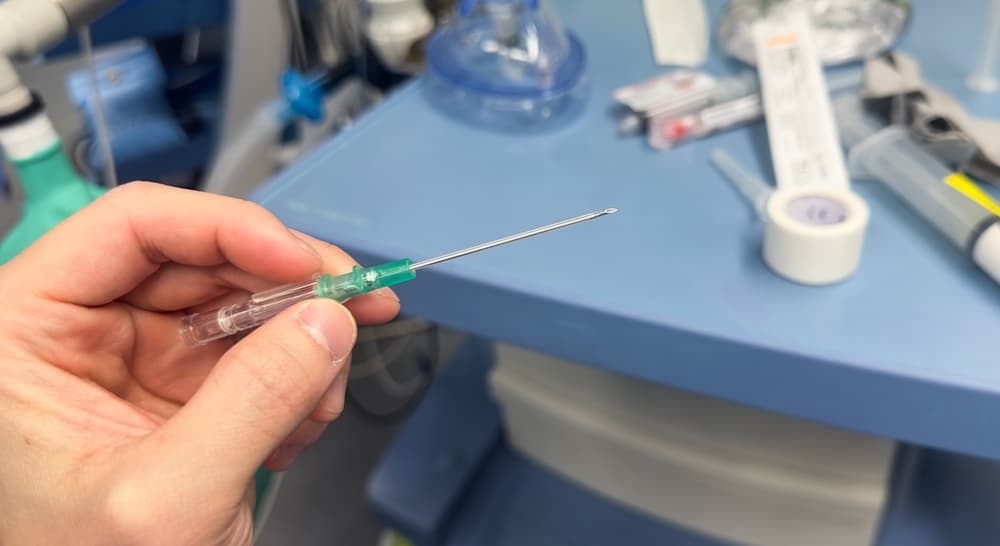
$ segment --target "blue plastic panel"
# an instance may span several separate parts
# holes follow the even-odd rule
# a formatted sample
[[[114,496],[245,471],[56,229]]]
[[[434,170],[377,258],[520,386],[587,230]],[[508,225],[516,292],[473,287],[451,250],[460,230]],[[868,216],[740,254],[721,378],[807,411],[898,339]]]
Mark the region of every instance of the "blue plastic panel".
[[[291,226],[344,246],[365,262],[406,257],[420,259],[572,215],[610,206],[621,208],[620,214],[429,269],[400,290],[406,312],[471,332],[646,379],[818,421],[931,446],[1000,458],[996,418],[1000,411],[1000,289],[885,190],[868,182],[856,185],[873,212],[860,271],[845,283],[823,288],[803,287],[774,276],[760,260],[760,231],[748,206],[708,164],[707,155],[714,146],[726,147],[741,162],[769,174],[766,132],[761,123],[659,155],[638,139],[618,138],[609,95],[615,87],[652,76],[664,69],[654,66],[639,2],[576,2],[564,0],[550,3],[587,48],[592,97],[580,121],[552,134],[518,138],[475,129],[441,116],[429,107],[417,84],[406,87],[358,123],[274,180],[255,197]],[[994,96],[970,96],[961,83],[973,64],[986,2],[969,0],[958,10],[948,2],[916,1],[914,20],[902,48],[923,62],[926,77],[982,114],[1000,115],[1000,101]],[[706,68],[720,75],[738,68],[715,51]],[[708,2],[715,17],[723,2]]]
[[[112,154],[115,159],[119,177],[125,181],[140,179],[155,179],[171,171],[161,164],[173,151],[187,146],[189,139],[177,120],[166,99],[166,74],[154,49],[149,44],[137,44],[105,55],[96,62],[97,78]],[[80,111],[90,139],[86,157],[87,165],[98,173],[106,168],[104,151],[95,133],[98,120],[89,67],[72,72],[67,78],[68,95]]]
[[[492,346],[480,340],[471,340],[456,356],[448,369],[434,384],[421,404],[394,440],[394,446],[374,470],[368,485],[368,495],[380,515],[420,545],[439,543],[447,529],[446,525],[458,502],[479,471],[485,458],[499,440],[500,432],[499,416],[488,398],[484,379],[486,371],[492,362]]]
[[[92,40],[95,47],[132,38],[143,38],[156,39],[176,35],[199,28],[210,27],[226,23],[229,16],[229,0],[127,0],[111,11],[101,17],[91,25]],[[78,37],[74,35],[47,52],[45,56],[54,57],[69,54],[79,51]]]

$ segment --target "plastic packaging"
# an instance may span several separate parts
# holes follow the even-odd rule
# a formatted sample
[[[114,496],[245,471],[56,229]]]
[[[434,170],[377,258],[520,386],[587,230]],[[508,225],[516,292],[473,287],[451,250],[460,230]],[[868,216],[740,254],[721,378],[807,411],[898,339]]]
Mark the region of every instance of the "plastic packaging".
[[[458,18],[431,37],[427,47],[426,91],[433,104],[464,121],[504,130],[527,130],[550,126],[574,118],[585,97],[585,54],[581,42],[570,33],[564,31],[556,19],[535,0],[466,0],[461,3]]]
[[[649,146],[658,150],[667,150],[689,139],[703,138],[711,134],[756,121],[764,114],[760,96],[755,94],[712,106],[698,112],[678,117],[668,114],[653,117],[650,121],[647,134]]]
[[[647,120],[656,117],[662,119],[681,116],[721,103],[733,100],[754,93],[759,89],[756,76],[750,72],[737,76],[716,79],[704,74],[683,70],[617,89],[614,94],[615,99],[629,108],[632,112],[620,122],[619,129],[622,134],[635,133],[648,125]]]
[[[752,28],[755,23],[766,17],[784,15],[807,7],[812,19],[816,46],[824,65],[837,65],[874,56],[889,48],[900,34],[910,19],[910,0],[826,0],[821,2],[805,0],[731,0],[727,5],[719,27],[718,34],[721,45],[729,55],[750,64],[756,64]]]
[[[724,84],[713,98],[726,101],[713,104],[702,110],[681,115],[673,115],[673,109],[654,116],[647,122],[647,138],[650,146],[659,150],[667,150],[687,140],[705,137],[715,133],[757,121],[764,116],[764,108],[756,88],[757,80],[744,79],[742,88],[738,82],[739,78],[726,78],[730,83]],[[826,79],[826,87],[831,95],[860,85],[863,77],[862,70],[851,70],[831,76]],[[747,89],[747,95],[730,100],[725,99],[752,82],[754,87]]]
[[[692,105],[691,110],[709,105],[707,98],[720,83],[716,78],[704,72],[686,69],[679,69],[655,76],[645,80],[622,86],[614,90],[612,95],[615,101],[623,105],[633,112],[642,113],[658,111],[664,108],[673,109],[674,105]]]

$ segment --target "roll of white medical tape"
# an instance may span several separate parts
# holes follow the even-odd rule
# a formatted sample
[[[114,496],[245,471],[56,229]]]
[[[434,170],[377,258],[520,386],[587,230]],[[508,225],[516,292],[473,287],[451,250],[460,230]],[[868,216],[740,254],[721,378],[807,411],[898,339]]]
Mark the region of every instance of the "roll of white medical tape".
[[[830,284],[844,280],[856,270],[859,264],[866,230],[869,220],[869,208],[858,195],[845,188],[814,186],[801,186],[790,188],[779,188],[769,197],[766,207],[767,214],[763,248],[764,262],[776,273],[792,281],[810,285]]]

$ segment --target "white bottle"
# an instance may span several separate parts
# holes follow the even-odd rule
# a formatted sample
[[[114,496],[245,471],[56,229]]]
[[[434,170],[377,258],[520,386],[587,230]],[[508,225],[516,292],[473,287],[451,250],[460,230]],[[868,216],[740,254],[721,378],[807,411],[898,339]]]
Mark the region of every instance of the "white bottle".
[[[380,61],[393,70],[406,73],[413,72],[418,69],[409,62],[412,49],[417,42],[425,38],[433,30],[434,20],[421,0],[366,0],[367,13],[364,28],[365,35],[373,46]]]

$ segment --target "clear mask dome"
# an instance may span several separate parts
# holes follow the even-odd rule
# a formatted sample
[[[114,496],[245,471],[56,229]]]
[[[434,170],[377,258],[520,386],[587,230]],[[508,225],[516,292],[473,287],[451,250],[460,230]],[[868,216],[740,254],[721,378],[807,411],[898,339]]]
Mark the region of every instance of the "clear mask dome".
[[[464,119],[506,129],[527,129],[552,125],[573,115],[584,97],[585,53],[578,39],[565,31],[556,19],[535,0],[465,0],[460,5],[457,19],[433,35],[427,46],[427,77],[428,91],[435,103]]]

